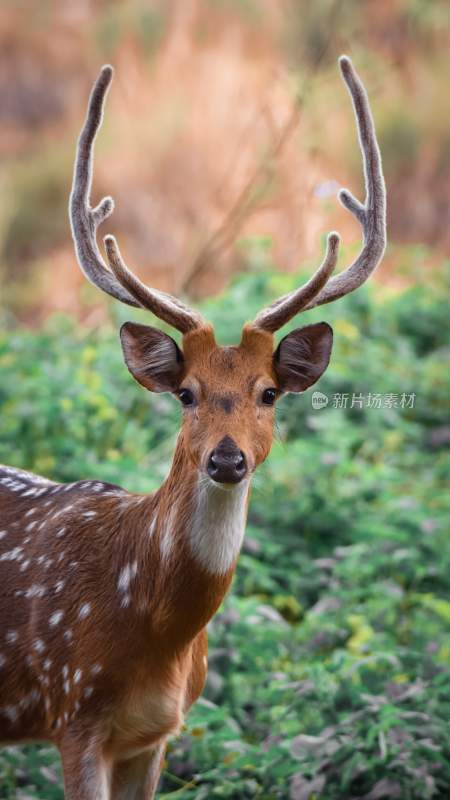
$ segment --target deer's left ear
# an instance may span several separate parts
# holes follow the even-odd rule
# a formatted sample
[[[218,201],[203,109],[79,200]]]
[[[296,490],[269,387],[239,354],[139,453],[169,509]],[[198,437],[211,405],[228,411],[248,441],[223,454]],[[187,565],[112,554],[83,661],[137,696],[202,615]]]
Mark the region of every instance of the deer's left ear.
[[[125,362],[130,372],[139,383],[149,390],[155,392],[174,392],[178,388],[184,368],[184,357],[176,342],[169,336],[161,331],[152,327],[126,321],[122,326],[120,332],[121,343]]]
[[[296,329],[283,338],[273,356],[273,366],[279,382],[279,387],[282,392],[302,392],[315,383],[320,377],[328,365],[331,353],[333,340],[333,330],[325,321]]]

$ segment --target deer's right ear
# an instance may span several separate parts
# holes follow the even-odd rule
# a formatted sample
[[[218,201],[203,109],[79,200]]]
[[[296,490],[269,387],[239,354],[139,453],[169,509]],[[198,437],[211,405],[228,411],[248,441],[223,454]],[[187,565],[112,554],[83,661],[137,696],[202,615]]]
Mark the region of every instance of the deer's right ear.
[[[130,372],[136,380],[147,389],[154,392],[174,392],[178,387],[184,370],[184,357],[176,343],[171,337],[159,330],[152,327],[126,321],[122,326],[120,332],[121,343],[125,362]]]

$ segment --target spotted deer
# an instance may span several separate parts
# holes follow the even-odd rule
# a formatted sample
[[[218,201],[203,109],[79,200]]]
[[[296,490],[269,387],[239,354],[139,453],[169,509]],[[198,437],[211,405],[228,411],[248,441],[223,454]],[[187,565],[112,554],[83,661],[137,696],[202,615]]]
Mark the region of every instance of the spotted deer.
[[[346,56],[340,59],[341,72],[353,102],[364,165],[366,196],[364,205],[343,189],[339,199],[363,227],[363,246],[356,260],[337,276],[331,277],[338,257],[339,235],[330,233],[323,262],[310,280],[303,286],[277,300],[244,326],[239,346],[217,346],[212,328],[201,315],[170,295],[145,286],[125,265],[113,235],[104,238],[108,268],[96,244],[97,227],[113,212],[113,200],[107,196],[93,209],[90,204],[94,139],[101,124],[105,98],[114,72],[106,65],[95,82],[78,145],[70,205],[70,217],[78,261],[87,278],[106,293],[131,306],[147,309],[182,334],[182,346],[157,328],[126,322],[120,333],[125,362],[133,377],[150,392],[171,392],[182,404],[182,423],[169,476],[153,495],[138,495],[99,480],[62,484],[10,467],[0,467],[0,741],[48,740],[60,748],[67,800],[142,800],[154,797],[168,736],[177,733],[187,711],[202,691],[207,669],[207,625],[229,589],[244,535],[251,480],[256,468],[265,460],[271,447],[275,403],[285,392],[302,392],[317,381],[329,363],[333,333],[326,321],[293,330],[275,347],[274,333],[301,311],[330,302],[358,288],[376,268],[385,250],[385,191],[379,150],[365,89]]]

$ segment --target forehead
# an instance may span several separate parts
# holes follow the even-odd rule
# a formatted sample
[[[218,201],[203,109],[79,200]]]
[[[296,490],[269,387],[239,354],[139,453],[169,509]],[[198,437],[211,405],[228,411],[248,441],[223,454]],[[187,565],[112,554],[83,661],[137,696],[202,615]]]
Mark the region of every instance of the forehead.
[[[183,346],[186,368],[186,373],[209,385],[228,386],[232,385],[236,388],[242,388],[250,381],[256,380],[261,376],[272,376],[272,361],[273,345],[272,336],[262,332],[244,329],[240,344],[236,346],[221,347],[216,344],[212,330],[208,328],[188,334],[184,337]]]

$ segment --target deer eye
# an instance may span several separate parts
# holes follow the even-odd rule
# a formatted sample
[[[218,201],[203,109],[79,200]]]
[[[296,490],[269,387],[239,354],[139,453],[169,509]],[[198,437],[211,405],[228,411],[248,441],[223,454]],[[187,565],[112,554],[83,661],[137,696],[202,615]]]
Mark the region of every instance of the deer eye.
[[[262,403],[266,405],[273,405],[275,401],[276,397],[276,391],[274,388],[265,389],[262,395]]]
[[[195,400],[194,395],[191,390],[185,388],[178,391],[178,396],[183,406],[190,406],[194,404]]]

